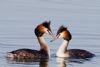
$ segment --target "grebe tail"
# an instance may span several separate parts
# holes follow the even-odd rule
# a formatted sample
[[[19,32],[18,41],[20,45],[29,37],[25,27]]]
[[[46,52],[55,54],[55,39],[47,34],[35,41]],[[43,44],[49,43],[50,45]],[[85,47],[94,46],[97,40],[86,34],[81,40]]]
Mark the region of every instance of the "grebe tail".
[[[43,33],[48,33],[52,36],[53,35],[50,27],[50,21],[47,21],[43,22],[43,23],[38,25],[35,29],[35,31],[34,31],[36,36],[37,36],[38,41],[40,45],[40,50],[24,49],[25,48],[16,50],[9,52],[8,51],[7,57],[13,59],[34,59],[45,58],[49,58],[50,56],[50,50],[47,43],[46,42],[43,36],[45,34]]]
[[[58,38],[62,38],[65,40],[63,42],[58,49],[57,53],[55,54],[59,57],[63,57],[76,58],[85,58],[83,59],[87,58],[91,58],[95,56],[95,55],[88,51],[81,49],[69,49],[68,51],[68,46],[69,42],[72,38],[72,36],[68,29],[66,27],[62,26],[61,26],[57,32],[56,39]]]

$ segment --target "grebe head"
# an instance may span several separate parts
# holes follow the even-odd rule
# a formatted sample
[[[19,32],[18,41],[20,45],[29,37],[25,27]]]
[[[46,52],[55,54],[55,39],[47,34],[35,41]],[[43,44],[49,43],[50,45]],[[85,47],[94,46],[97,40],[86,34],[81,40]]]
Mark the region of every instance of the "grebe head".
[[[35,34],[37,37],[41,37],[44,33],[50,33],[48,34],[53,35],[51,30],[50,25],[51,22],[50,21],[47,21],[43,22],[43,23],[38,25],[35,29]]]
[[[65,40],[70,41],[72,39],[72,35],[71,34],[67,28],[68,27],[61,26],[60,27],[57,32],[56,37],[57,38],[63,38]]]

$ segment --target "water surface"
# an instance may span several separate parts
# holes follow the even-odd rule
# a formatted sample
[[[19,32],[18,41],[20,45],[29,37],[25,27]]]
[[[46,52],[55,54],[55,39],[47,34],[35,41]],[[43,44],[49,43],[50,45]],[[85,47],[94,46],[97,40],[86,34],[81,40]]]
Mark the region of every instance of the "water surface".
[[[99,46],[100,40],[100,1],[98,0],[4,0],[0,1],[0,42],[0,63],[1,67],[95,67],[93,66],[99,67],[100,63],[100,44]],[[71,32],[73,37],[72,40],[71,40],[68,48],[70,49],[73,48],[78,48],[87,50],[95,54],[97,56],[89,60],[77,60],[77,62],[75,58],[75,60],[71,60],[67,59],[65,60],[54,57],[55,54],[58,48],[62,41],[63,40],[59,39],[54,42],[50,43],[51,38],[47,33],[45,37],[50,47],[51,53],[52,56],[51,56],[50,60],[43,63],[39,62],[27,63],[15,63],[11,61],[8,61],[5,57],[7,52],[17,49],[22,48],[39,49],[39,45],[35,35],[34,33],[34,29],[37,25],[46,20],[51,20],[52,24],[51,25],[53,31],[55,34],[60,25],[62,25],[67,26],[70,31]],[[57,61],[61,60],[60,61],[60,62]],[[74,61],[76,62],[73,62]]]

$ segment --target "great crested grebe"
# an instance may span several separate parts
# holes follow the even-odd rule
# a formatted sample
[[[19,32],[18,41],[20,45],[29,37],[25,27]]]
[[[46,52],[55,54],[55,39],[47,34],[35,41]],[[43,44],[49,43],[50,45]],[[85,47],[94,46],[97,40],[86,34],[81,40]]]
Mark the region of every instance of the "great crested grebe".
[[[50,26],[50,21],[46,21],[36,27],[34,31],[36,36],[37,36],[38,41],[40,45],[40,50],[24,49],[19,49],[8,53],[7,56],[8,58],[19,59],[34,59],[45,58],[49,58],[50,54],[50,51],[48,45],[45,40],[43,36],[45,32],[46,33],[49,33],[51,36],[52,34]]]
[[[72,36],[68,29],[66,27],[62,26],[61,26],[57,32],[56,36],[56,40],[58,38],[63,38],[64,40],[60,47],[59,47],[57,52],[56,55],[56,56],[60,57],[64,57],[75,58],[84,58],[82,59],[89,58],[93,58],[91,57],[96,56],[88,51],[81,49],[68,49],[70,50],[67,49],[68,47],[69,42],[72,38]]]

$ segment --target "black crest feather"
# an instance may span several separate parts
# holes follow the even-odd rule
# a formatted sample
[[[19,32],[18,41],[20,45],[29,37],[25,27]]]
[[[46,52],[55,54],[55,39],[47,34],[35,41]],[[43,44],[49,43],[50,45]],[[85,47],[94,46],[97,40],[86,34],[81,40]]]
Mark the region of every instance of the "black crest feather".
[[[63,25],[61,26],[60,26],[57,32],[57,35],[62,32],[65,31],[67,31],[67,27],[64,27]]]
[[[51,22],[52,21],[46,21],[42,23],[44,27],[48,28],[51,32],[50,26]]]
[[[59,33],[63,33],[61,32],[66,31],[66,36],[64,37],[63,38],[68,41],[72,39],[72,35],[71,34],[68,30],[66,26],[65,28],[62,24],[62,27],[61,25],[57,32],[57,35],[59,35]]]
[[[42,25],[46,28],[51,31],[50,26],[51,21],[50,23],[50,21],[46,21],[41,24],[39,25]],[[43,35],[44,33],[45,32],[40,32],[39,28],[38,30],[38,25],[35,29],[35,35],[39,37]]]

